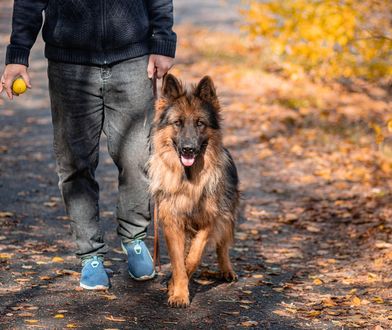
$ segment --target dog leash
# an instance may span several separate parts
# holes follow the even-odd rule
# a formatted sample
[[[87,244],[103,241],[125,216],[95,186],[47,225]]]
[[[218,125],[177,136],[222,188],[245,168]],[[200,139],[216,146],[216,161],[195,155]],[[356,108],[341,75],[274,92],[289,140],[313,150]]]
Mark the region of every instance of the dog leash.
[[[155,200],[153,213],[154,231],[154,247],[153,260],[154,268],[155,270],[157,263],[158,265],[158,270],[160,273],[161,269],[160,257],[159,248],[159,237],[158,216],[158,204],[157,200]],[[157,85],[157,79],[156,70],[154,70],[154,73],[152,79],[154,100],[158,100]]]

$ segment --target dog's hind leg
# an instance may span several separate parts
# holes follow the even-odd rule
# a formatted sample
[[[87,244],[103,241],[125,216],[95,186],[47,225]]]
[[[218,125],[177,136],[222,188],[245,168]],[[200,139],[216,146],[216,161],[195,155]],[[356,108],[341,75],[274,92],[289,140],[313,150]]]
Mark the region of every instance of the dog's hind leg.
[[[208,237],[211,230],[207,229],[202,229],[198,231],[194,238],[192,239],[188,255],[187,255],[185,263],[186,267],[186,271],[189,279],[190,278],[200,263],[203,252],[208,241]]]
[[[224,241],[219,244],[218,244],[216,249],[218,258],[218,262],[221,273],[221,277],[227,281],[231,282],[232,281],[236,281],[238,278],[237,274],[234,271],[230,260],[229,253],[229,243],[226,241]]]
[[[163,225],[164,232],[172,268],[172,277],[169,283],[169,288],[168,295],[169,293],[168,304],[172,307],[185,307],[189,305],[189,300],[188,277],[186,271],[184,259],[185,241],[185,237],[184,230],[171,223],[169,225]]]

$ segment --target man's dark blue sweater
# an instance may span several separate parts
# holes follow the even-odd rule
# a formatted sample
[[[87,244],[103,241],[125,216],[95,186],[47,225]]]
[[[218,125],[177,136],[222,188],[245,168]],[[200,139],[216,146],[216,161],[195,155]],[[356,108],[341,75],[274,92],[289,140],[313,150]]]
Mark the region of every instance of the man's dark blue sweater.
[[[173,19],[173,11],[172,0],[15,0],[12,27],[11,41],[6,54],[6,64],[23,64],[27,66],[30,50],[36,39],[43,22],[42,12],[45,11],[45,19],[43,29],[43,38],[45,42],[45,56],[50,60],[77,64],[98,65],[109,64],[148,54],[156,54],[174,57],[176,46],[176,34],[172,31]]]

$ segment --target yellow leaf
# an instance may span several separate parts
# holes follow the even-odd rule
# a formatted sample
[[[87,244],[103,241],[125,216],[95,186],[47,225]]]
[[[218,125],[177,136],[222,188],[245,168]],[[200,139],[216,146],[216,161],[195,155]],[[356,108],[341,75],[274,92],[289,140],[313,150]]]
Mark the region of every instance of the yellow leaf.
[[[356,296],[354,296],[351,301],[352,305],[356,306],[360,306],[361,304],[361,299]]]
[[[330,298],[328,298],[324,300],[323,303],[324,307],[333,307],[337,305],[335,301],[334,301]]]
[[[60,257],[56,256],[52,258],[52,262],[59,263],[63,263],[64,261],[64,259]]]
[[[323,281],[321,279],[317,278],[313,280],[313,282],[315,285],[319,285],[323,284]]]
[[[309,311],[307,314],[307,316],[312,317],[316,317],[320,315],[321,313],[320,311],[312,310],[313,311]]]
[[[390,119],[389,121],[388,119],[387,126],[388,130],[391,134],[392,132],[392,119]]]
[[[383,304],[384,302],[383,298],[382,298],[379,296],[374,296],[371,300],[376,303],[379,304]]]
[[[25,320],[25,322],[31,324],[35,324],[39,322],[38,320],[32,319],[28,319],[30,320]]]
[[[8,259],[12,258],[13,254],[11,253],[0,253],[0,259]]]
[[[68,323],[66,326],[66,328],[77,328],[77,325],[72,323]]]
[[[54,318],[59,319],[60,319],[64,318],[64,314],[56,314],[54,317]]]

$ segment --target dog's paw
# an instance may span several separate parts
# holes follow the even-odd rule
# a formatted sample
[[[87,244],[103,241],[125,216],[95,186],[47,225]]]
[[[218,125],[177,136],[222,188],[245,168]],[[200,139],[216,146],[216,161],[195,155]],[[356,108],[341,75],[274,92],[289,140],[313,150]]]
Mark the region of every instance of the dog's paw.
[[[184,308],[188,307],[190,303],[188,294],[183,294],[185,295],[173,295],[169,297],[168,301],[168,305],[171,307],[180,308]]]
[[[238,275],[232,270],[228,271],[220,272],[220,277],[228,282],[238,281]]]

